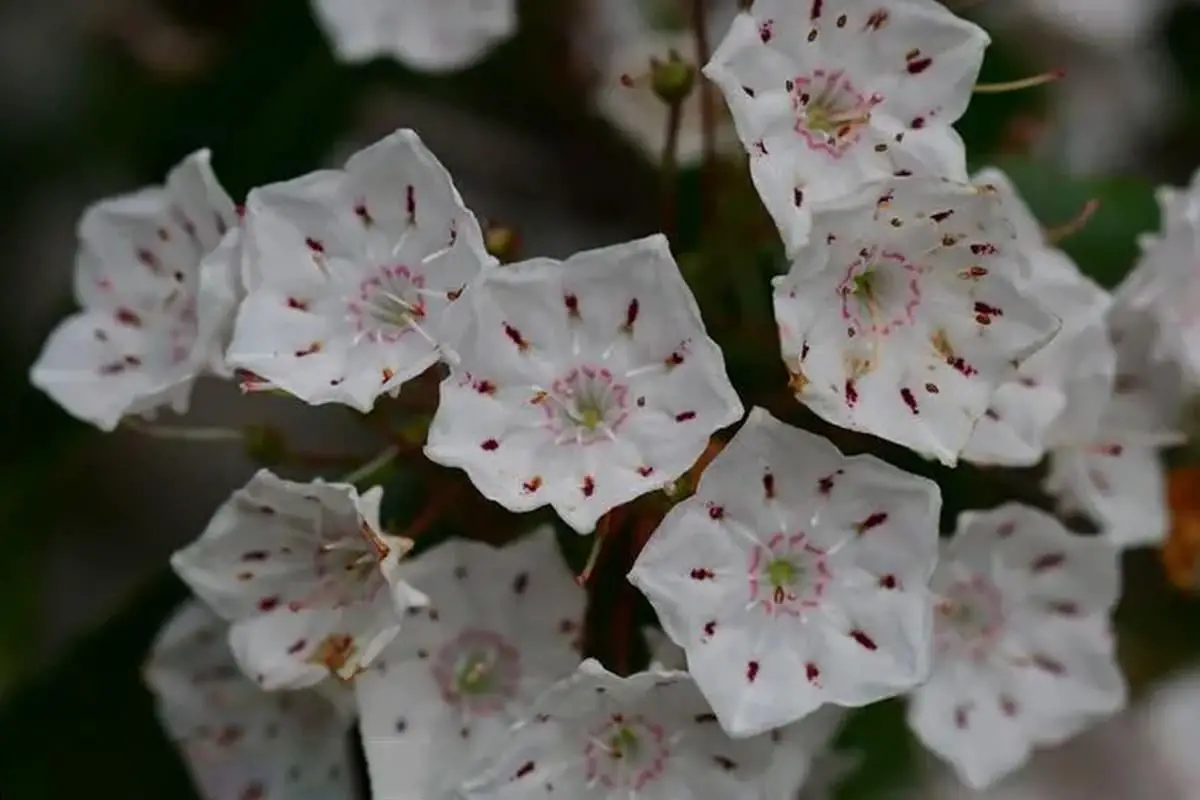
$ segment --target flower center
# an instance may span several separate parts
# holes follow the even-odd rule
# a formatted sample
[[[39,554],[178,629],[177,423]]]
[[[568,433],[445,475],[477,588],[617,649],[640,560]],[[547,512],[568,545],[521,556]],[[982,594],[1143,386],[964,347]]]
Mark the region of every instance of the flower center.
[[[559,444],[572,443],[585,445],[604,438],[612,438],[628,415],[627,401],[628,387],[615,381],[611,372],[607,369],[586,365],[573,369],[553,383],[549,392],[539,392],[533,400],[542,406],[547,424]]]
[[[600,785],[606,789],[639,790],[663,774],[670,751],[664,728],[638,715],[631,717],[618,713],[613,714],[600,725],[588,732],[588,742],[584,750],[586,776],[589,786]]]
[[[425,281],[423,276],[402,265],[382,268],[377,274],[368,277],[361,282],[356,293],[347,303],[349,315],[358,332],[359,337],[374,342],[395,342],[412,330],[425,316],[426,308],[423,296]]]
[[[488,716],[502,711],[516,695],[520,677],[520,662],[518,650],[501,636],[491,631],[468,629],[442,648],[434,659],[432,670],[446,702],[460,707],[476,716]]]
[[[988,654],[1002,631],[1005,618],[1002,595],[996,586],[981,575],[974,575],[969,578],[954,583],[943,594],[936,607],[935,639],[939,652],[950,653],[980,660]]]
[[[798,77],[788,82],[788,89],[797,118],[795,129],[811,149],[822,151],[835,158],[840,158],[861,138],[863,129],[869,122],[872,107],[882,101],[882,97],[874,94],[869,98],[857,90],[841,69],[833,71],[817,70],[812,75]]]
[[[864,249],[847,268],[837,291],[840,298],[842,318],[846,321],[848,335],[852,337],[865,332],[886,337],[896,329],[914,323],[915,312],[921,301],[920,270],[900,253],[886,251],[877,254],[874,249]]]
[[[752,603],[774,616],[783,615],[799,616],[805,611],[818,607],[831,577],[825,550],[809,543],[805,534],[786,535],[777,532],[769,541],[752,552],[748,568]]]

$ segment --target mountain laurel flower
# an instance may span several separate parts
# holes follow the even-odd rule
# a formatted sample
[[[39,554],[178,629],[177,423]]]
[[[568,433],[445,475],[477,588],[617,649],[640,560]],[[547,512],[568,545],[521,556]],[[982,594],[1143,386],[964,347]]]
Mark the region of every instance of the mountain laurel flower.
[[[155,701],[156,711],[169,737],[179,749],[202,800],[295,800],[299,798],[353,800],[353,768],[345,732],[350,723],[346,712],[316,691],[265,692],[241,673],[231,654],[227,638],[228,624],[202,603],[192,599],[170,618],[156,639],[142,673]]]
[[[581,659],[576,646],[582,633],[585,594],[559,553],[553,527],[547,525],[503,548],[461,539],[450,539],[400,566],[399,575],[427,594],[431,601],[427,609],[414,609],[402,634],[356,682],[361,731],[374,796],[382,798],[439,797],[453,786],[459,774],[501,742],[510,726],[524,716],[535,699],[555,683],[573,674]]]
[[[395,3],[380,3],[375,0],[312,0],[315,17],[328,36],[338,57],[345,62],[360,63],[383,57],[389,57],[414,70],[427,73],[444,73],[462,70],[474,65],[488,55],[495,46],[512,36],[517,28],[516,0],[407,0]]]
[[[828,782],[837,781],[846,775],[838,769],[845,763],[829,747],[841,728],[845,714],[843,709],[826,705],[803,720],[770,731],[761,735],[772,743],[772,754],[770,762],[760,779],[758,796],[762,800],[796,800],[798,795],[806,800],[824,800]],[[644,633],[651,655],[651,669],[686,671],[686,656],[684,650],[655,628],[647,628]]]
[[[990,37],[982,29],[953,15],[936,0],[854,0],[839,3],[756,0],[750,10],[738,15],[704,72],[721,88],[750,159],[751,174],[765,206],[777,224],[789,253],[807,243],[812,211],[865,183],[897,174],[967,180],[965,147],[952,126],[968,106]]]
[[[366,414],[381,394],[392,393],[439,360],[438,341],[441,314],[481,270],[496,263],[486,252],[478,220],[464,205],[447,172],[412,130],[401,130],[350,157],[343,171],[327,170],[253,190],[247,199],[244,227],[246,297],[239,310],[226,360],[231,367],[243,369],[311,404],[344,403]]]
[[[226,363],[225,354],[232,337],[237,310],[245,296],[245,286],[242,276],[244,247],[241,226],[229,229],[215,249],[202,260],[199,267],[197,322],[199,340],[209,346],[206,360],[208,371],[223,378],[232,378],[235,371]]]
[[[75,266],[74,293],[81,310],[57,326],[30,372],[30,381],[72,415],[103,430],[113,431],[125,415],[152,413],[163,407],[186,412],[193,382],[207,367],[212,343],[200,335],[198,297],[201,260],[217,246],[223,234],[237,223],[234,205],[212,172],[208,150],[193,152],[169,172],[164,186],[149,187],[95,204],[85,211],[78,227],[80,247]]]
[[[1122,297],[1124,290],[1118,288],[1118,299],[1108,314],[1109,332],[1117,353],[1116,376],[1110,390],[1103,395],[1106,401],[1098,424],[1085,434],[1059,440],[1051,450],[1043,489],[1057,499],[1061,511],[1085,514],[1105,536],[1122,548],[1162,543],[1168,529],[1167,485],[1161,450],[1184,441],[1177,424],[1183,397],[1182,374],[1176,364],[1155,361],[1151,355],[1158,325],[1149,313],[1131,308]]]
[[[704,474],[694,495],[670,511],[639,556],[628,577],[650,600],[667,635],[686,650],[688,667],[725,730],[737,737],[761,733],[803,719],[825,704],[856,708],[909,690],[927,676],[932,640],[932,603],[927,586],[936,561],[941,495],[937,485],[865,454],[846,458],[828,441],[779,421],[757,408]]]
[[[516,725],[484,763],[458,787],[462,800],[514,800],[531,797],[560,797],[583,800],[723,800],[750,797],[772,754],[769,736],[737,741],[723,733],[691,677],[684,672],[653,669],[622,678],[606,671],[596,660],[588,660],[571,676],[555,685],[538,700],[526,720]]]
[[[1108,616],[1121,590],[1118,549],[1104,539],[1071,534],[1054,517],[1031,507],[1010,503],[988,511],[962,513],[954,539],[946,547],[932,582],[939,599],[935,619],[935,656],[931,679],[912,693],[908,713],[909,725],[930,750],[951,764],[964,782],[977,789],[985,788],[1026,762],[1033,748],[1058,744],[1125,706],[1127,690],[1116,660]]]
[[[1065,253],[1047,244],[1041,228],[1007,176],[998,169],[985,169],[972,182],[995,187],[1033,269],[1021,288],[1041,301],[1063,319],[1063,328],[1047,345],[1022,362],[1014,377],[999,385],[986,412],[976,424],[961,456],[972,463],[1018,467],[1032,466],[1041,461],[1050,446],[1094,435],[1115,381],[1117,354],[1109,338],[1106,315],[1113,301],[1110,294],[1084,275]]]
[[[231,621],[230,642],[239,664],[263,689],[294,689],[315,685],[331,673],[348,681],[367,666],[397,634],[407,608],[426,604],[427,598],[397,577],[398,563],[413,543],[380,532],[378,517],[383,488],[377,486],[360,495],[353,485],[323,482],[301,483],[283,480],[264,468],[221,507],[198,540],[172,555],[171,564],[182,579],[221,616]]]
[[[710,434],[741,419],[743,407],[727,376],[721,351],[706,333],[699,310],[661,234],[635,241],[579,253],[562,262],[538,258],[485,272],[447,312],[443,338],[451,373],[441,386],[440,403],[430,429],[425,453],[435,463],[462,468],[483,495],[517,513],[549,504],[576,531],[588,534],[608,510],[671,482],[690,468],[708,445]]]
[[[1146,312],[1155,320],[1157,333],[1151,355],[1154,359],[1177,364],[1192,387],[1200,387],[1200,278],[1194,266],[1200,255],[1200,172],[1196,172],[1190,187],[1185,190],[1163,187],[1156,193],[1162,218],[1162,230],[1142,239],[1142,257],[1118,291],[1132,309]]]
[[[813,241],[794,255],[790,272],[775,279],[775,312],[785,361],[796,397],[829,423],[885,438],[953,467],[1000,385],[1012,377],[1014,368],[1053,338],[1062,326],[1027,286],[1031,263],[996,191],[989,185],[976,186],[935,179],[907,178],[871,185],[813,215]]]

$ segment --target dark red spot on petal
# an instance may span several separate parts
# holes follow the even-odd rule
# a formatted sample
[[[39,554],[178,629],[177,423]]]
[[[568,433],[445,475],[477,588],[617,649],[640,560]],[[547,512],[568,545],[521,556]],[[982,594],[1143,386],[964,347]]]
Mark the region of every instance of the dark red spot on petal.
[[[999,699],[999,705],[1001,710],[1004,715],[1011,718],[1016,716],[1019,710],[1017,702],[1010,695],[1001,695]]]
[[[499,442],[495,439],[489,439],[482,442],[481,445],[482,449],[489,452],[497,450],[499,446]]]
[[[269,557],[269,551],[256,550],[245,552],[242,556],[242,560],[248,562],[259,562],[267,560]]]
[[[717,520],[723,519],[725,515],[725,510],[723,506],[715,505],[710,505],[708,508],[708,514],[710,519]]]
[[[371,226],[374,221],[365,203],[361,202],[354,206],[354,212],[364,226]]]
[[[930,214],[930,218],[939,223],[946,220],[954,214],[953,208]]]
[[[794,188],[793,197],[794,206],[798,208],[802,207],[805,195],[802,189],[798,188]]]
[[[304,357],[321,352],[322,346],[320,342],[312,342],[308,347],[301,350],[298,350],[294,353],[295,357]]]
[[[939,387],[935,384],[931,382],[927,382],[924,387],[927,393],[934,394],[938,394],[940,391]]]
[[[305,243],[308,248],[315,253],[322,254],[326,253],[324,243],[311,237],[305,238]]]
[[[589,475],[585,475],[580,488],[584,497],[591,497],[595,491],[595,481],[593,476]]]
[[[760,666],[759,662],[755,661],[751,661],[747,663],[746,672],[746,678],[748,682],[753,683],[759,674]]]
[[[762,476],[762,481],[764,492],[766,499],[774,499],[776,490],[775,487],[775,477],[772,473],[768,472]]]
[[[287,307],[297,310],[303,311],[308,309],[309,306],[307,302],[294,297],[287,297]]]
[[[1068,601],[1056,601],[1048,603],[1047,607],[1051,612],[1065,616],[1077,616],[1080,610],[1078,604]]]
[[[669,367],[675,367],[683,364],[685,360],[683,354],[678,351],[675,351],[668,356],[665,360],[665,364]]]
[[[889,515],[885,512],[874,512],[857,524],[856,529],[857,533],[862,534],[872,529],[881,525],[887,521]]]
[[[875,641],[862,630],[855,629],[849,632],[850,637],[854,639],[860,646],[870,651],[876,651],[878,647]]]
[[[731,771],[737,768],[737,763],[725,756],[721,755],[715,755],[712,760],[725,771]]]
[[[713,579],[715,576],[714,572],[708,568],[693,568],[690,572],[690,577],[694,580],[706,580]]]
[[[277,596],[263,597],[259,600],[258,605],[259,611],[268,612],[276,608],[280,603],[281,599]]]
[[[859,398],[855,382],[853,379],[847,379],[844,388],[845,398],[848,406],[853,407],[857,403]]]
[[[115,314],[115,318],[118,323],[131,327],[141,327],[142,323],[141,317],[131,310],[124,308],[119,308]]]
[[[811,12],[810,17],[814,21],[818,20],[822,12],[823,6],[823,0],[812,0]]]
[[[490,381],[485,379],[481,379],[473,384],[473,388],[479,393],[487,395],[494,395],[497,388],[495,384]]]
[[[716,714],[709,712],[696,714],[693,720],[697,723],[712,723],[717,721]]]
[[[527,761],[519,767],[514,776],[514,780],[523,778],[529,775],[535,768],[535,763],[532,761]]]
[[[648,477],[654,472],[654,468],[648,465],[644,465],[637,468],[637,472],[640,476],[644,477]]]
[[[520,572],[514,579],[512,587],[514,592],[518,595],[524,594],[528,587],[529,581],[529,575],[525,572]]]
[[[956,728],[963,730],[967,728],[969,723],[968,715],[970,710],[968,706],[964,705],[960,705],[955,708],[954,713],[954,723]]]
[[[1065,666],[1060,662],[1050,657],[1043,654],[1036,654],[1031,657],[1031,661],[1034,666],[1050,674],[1057,676],[1065,674],[1066,670]]]
[[[931,66],[933,62],[931,58],[925,57],[915,59],[908,62],[906,67],[908,72],[915,75],[923,73]]]
[[[529,348],[529,344],[518,329],[506,322],[503,327],[506,336],[517,346],[518,350],[524,352]]]
[[[1066,557],[1065,553],[1057,552],[1042,555],[1033,561],[1031,565],[1031,570],[1036,573],[1043,572],[1059,568],[1065,563]]]
[[[891,590],[897,588],[897,580],[895,576],[891,574],[886,574],[880,577],[879,583],[880,587]]]
[[[640,305],[638,300],[635,298],[630,301],[627,307],[625,319],[623,326],[623,330],[628,333],[631,333],[634,325],[638,317]]]
[[[293,655],[297,654],[304,649],[307,643],[305,639],[299,639],[290,646],[288,647],[287,652],[289,655]]]
[[[568,293],[564,295],[564,302],[569,317],[578,318],[580,315],[578,299],[576,295]]]
[[[900,394],[903,401],[909,408],[914,415],[919,415],[919,410],[918,405],[911,389],[907,388],[900,389]]]
[[[805,666],[806,676],[807,680],[811,683],[815,683],[819,679],[820,671],[816,664],[809,661]]]
[[[697,415],[695,411],[684,411],[675,415],[675,421],[681,423],[695,419]]]
[[[713,621],[709,621],[704,624],[703,629],[705,636],[711,637],[715,634],[716,622],[715,620]]]
[[[405,193],[405,203],[406,213],[410,222],[415,221],[416,209],[415,187],[412,185],[407,185]]]

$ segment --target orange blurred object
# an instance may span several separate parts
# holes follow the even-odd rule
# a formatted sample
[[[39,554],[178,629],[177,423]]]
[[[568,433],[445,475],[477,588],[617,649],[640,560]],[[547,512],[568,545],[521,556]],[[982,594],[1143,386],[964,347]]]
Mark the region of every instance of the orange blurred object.
[[[1200,591],[1200,465],[1191,465],[1170,471],[1168,482],[1168,502],[1171,513],[1171,527],[1162,551],[1162,560],[1169,579],[1179,588],[1188,591]]]

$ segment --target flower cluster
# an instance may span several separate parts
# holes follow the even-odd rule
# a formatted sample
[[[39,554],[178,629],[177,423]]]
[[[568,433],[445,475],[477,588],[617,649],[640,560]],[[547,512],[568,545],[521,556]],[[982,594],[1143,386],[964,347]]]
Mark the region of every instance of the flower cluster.
[[[702,72],[719,92],[786,262],[771,286],[780,357],[791,379],[768,398],[735,387],[723,353],[664,233],[554,259],[499,261],[446,170],[413,130],[399,130],[334,168],[253,189],[235,210],[202,151],[186,158],[160,186],[98,204],[83,216],[75,286],[81,310],[52,335],[30,378],[69,412],[105,431],[187,406],[192,383],[205,376],[358,412],[389,440],[382,457],[344,477],[296,482],[272,471],[288,461],[285,443],[217,512],[205,531],[170,562],[197,597],[165,628],[145,672],[165,725],[211,800],[351,795],[344,732],[357,720],[375,798],[789,798],[808,785],[847,710],[906,696],[911,731],[973,787],[984,787],[1126,704],[1109,615],[1120,594],[1120,550],[1163,540],[1167,526],[1161,449],[1179,440],[1178,409],[1200,372],[1194,265],[1200,245],[1200,186],[1163,194],[1164,227],[1125,286],[1111,295],[1080,272],[997,169],[968,176],[964,146],[951,125],[967,110],[989,36],[933,0],[760,0],[736,15]],[[515,27],[512,2],[404,2],[386,11],[362,0],[320,0],[314,6],[347,60],[389,53],[425,71],[464,67]],[[908,450],[945,468],[980,464],[986,473],[1046,464],[1044,507],[1017,502],[961,513],[952,539],[939,541],[943,493],[937,482],[886,461]],[[596,633],[638,634],[619,596],[633,587],[649,600],[662,630],[652,664],[640,670]],[[414,463],[437,478],[425,512],[410,518],[381,513],[391,471]],[[515,516],[511,533],[467,514],[440,543],[423,541],[432,515],[487,499]],[[597,607],[591,570],[618,540],[630,552],[615,608]],[[577,580],[559,542],[590,535],[593,558]],[[659,94],[673,116],[686,99]]]

